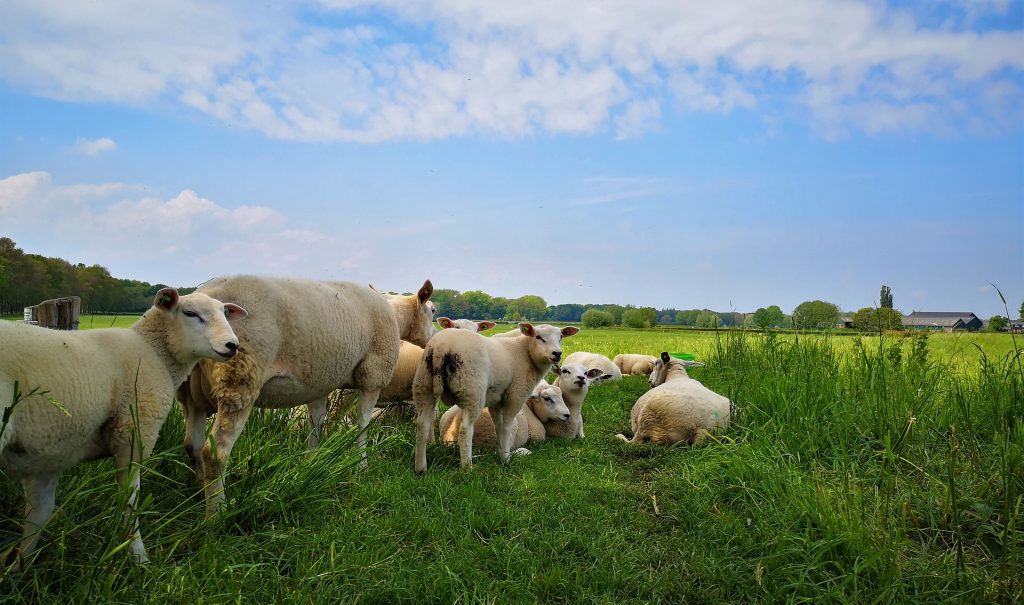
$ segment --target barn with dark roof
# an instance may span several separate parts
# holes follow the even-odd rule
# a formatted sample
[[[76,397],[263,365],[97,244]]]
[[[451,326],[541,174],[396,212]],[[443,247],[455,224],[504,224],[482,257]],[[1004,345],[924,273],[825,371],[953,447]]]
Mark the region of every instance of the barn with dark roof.
[[[912,329],[926,329],[941,330],[946,332],[961,331],[976,331],[982,329],[982,320],[971,312],[934,312],[917,311],[903,317],[903,326]]]

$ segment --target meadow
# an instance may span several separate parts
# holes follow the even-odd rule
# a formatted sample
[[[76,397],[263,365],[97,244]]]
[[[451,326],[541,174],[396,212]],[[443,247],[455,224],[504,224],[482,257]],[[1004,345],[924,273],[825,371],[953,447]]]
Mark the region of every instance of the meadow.
[[[356,468],[353,430],[340,427],[313,453],[305,452],[305,432],[289,425],[281,412],[256,411],[234,452],[228,478],[229,509],[208,522],[181,445],[184,423],[175,410],[143,475],[142,529],[153,563],[140,568],[129,564],[119,519],[123,503],[109,461],[81,465],[63,476],[55,516],[34,566],[0,579],[0,593],[9,602],[314,602],[505,603],[916,602],[1021,602],[1024,540],[1024,370],[1012,336],[983,334],[876,337],[697,332],[666,328],[653,330],[587,329],[564,343],[566,352],[691,352],[708,364],[691,375],[734,401],[740,410],[731,429],[706,447],[670,449],[621,443],[613,435],[629,430],[629,408],[648,387],[642,376],[593,387],[584,408],[587,439],[530,445],[533,453],[500,466],[492,450],[480,450],[473,469],[459,470],[457,448],[434,443],[428,450],[430,469],[423,478],[412,473],[413,429],[410,421],[391,415],[372,425],[370,468]],[[0,480],[0,552],[14,547],[23,504],[18,483]]]

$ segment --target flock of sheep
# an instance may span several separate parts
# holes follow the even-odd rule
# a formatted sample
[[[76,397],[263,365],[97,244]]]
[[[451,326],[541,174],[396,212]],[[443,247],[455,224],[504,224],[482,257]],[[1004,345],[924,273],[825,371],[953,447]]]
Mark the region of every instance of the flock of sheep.
[[[129,494],[125,523],[132,535],[128,550],[136,563],[148,561],[134,509],[139,490],[138,464],[150,454],[176,395],[185,417],[184,447],[204,488],[208,517],[225,503],[223,477],[228,458],[253,408],[307,408],[310,427],[309,447],[316,448],[328,410],[328,397],[339,388],[357,393],[358,447],[365,460],[366,429],[377,406],[397,402],[415,402],[417,429],[414,467],[418,474],[427,471],[426,445],[433,440],[438,399],[451,406],[440,420],[440,440],[459,444],[461,466],[471,466],[473,446],[494,443],[503,462],[530,441],[584,437],[582,406],[590,386],[629,374],[647,374],[652,388],[635,403],[631,416],[634,443],[695,444],[710,432],[728,426],[731,402],[687,376],[686,366],[703,365],[669,356],[619,355],[614,362],[601,355],[579,352],[562,359],[562,340],[579,332],[579,328],[520,323],[518,329],[488,337],[479,334],[494,323],[438,318],[435,328],[431,281],[410,296],[386,294],[354,283],[251,276],[215,278],[184,297],[168,287],[157,293],[153,306],[132,327],[63,332],[0,321],[0,470],[23,483],[27,503],[23,535],[13,567],[26,563],[54,509],[59,474],[79,462],[113,456],[119,483]],[[554,369],[553,384],[544,379]]]

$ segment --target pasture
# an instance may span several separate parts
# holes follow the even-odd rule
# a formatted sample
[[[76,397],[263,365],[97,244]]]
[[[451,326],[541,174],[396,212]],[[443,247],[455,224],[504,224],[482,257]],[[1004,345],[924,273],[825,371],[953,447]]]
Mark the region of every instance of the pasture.
[[[584,408],[587,439],[530,444],[533,454],[500,466],[492,449],[478,449],[475,468],[459,470],[457,448],[434,444],[427,450],[431,468],[423,478],[412,473],[414,434],[411,422],[391,415],[372,425],[370,468],[356,468],[353,430],[339,428],[313,454],[304,451],[305,433],[288,425],[282,412],[256,410],[235,449],[228,475],[229,510],[205,522],[200,493],[181,448],[183,424],[179,411],[173,412],[142,478],[142,523],[152,564],[133,567],[126,553],[110,460],[78,466],[62,476],[56,513],[34,566],[0,579],[0,592],[10,602],[411,602],[507,603],[852,602],[1021,602],[1024,541],[1024,375],[1015,342],[1007,335],[932,335],[928,337],[841,337],[699,332],[676,330],[587,329],[565,342],[565,351],[587,350],[599,353],[685,351],[708,363],[691,375],[736,402],[740,411],[731,430],[706,447],[669,449],[618,443],[613,434],[629,430],[629,409],[648,386],[643,376],[592,387]],[[6,479],[0,482],[0,550],[7,551],[16,543],[22,505],[20,485]],[[82,327],[106,327],[113,318],[82,319]]]

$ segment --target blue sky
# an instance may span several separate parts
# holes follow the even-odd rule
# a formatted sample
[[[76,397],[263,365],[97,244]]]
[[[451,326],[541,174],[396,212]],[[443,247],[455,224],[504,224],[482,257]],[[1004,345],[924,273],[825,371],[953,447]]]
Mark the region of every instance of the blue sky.
[[[875,304],[881,284],[890,285],[898,309],[972,311],[986,318],[1004,310],[989,282],[1001,287],[1015,316],[1024,288],[1024,4],[1010,1],[902,2],[820,0],[719,3],[664,1],[495,3],[478,0],[435,2],[313,0],[271,5],[244,3],[5,3],[0,14],[0,231],[25,250],[108,267],[115,275],[186,286],[220,274],[251,272],[368,282],[392,290],[414,290],[427,276],[438,286],[511,297],[538,293],[550,303],[593,302],[745,311],[776,303],[788,312],[805,299],[825,299],[849,311]]]

